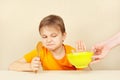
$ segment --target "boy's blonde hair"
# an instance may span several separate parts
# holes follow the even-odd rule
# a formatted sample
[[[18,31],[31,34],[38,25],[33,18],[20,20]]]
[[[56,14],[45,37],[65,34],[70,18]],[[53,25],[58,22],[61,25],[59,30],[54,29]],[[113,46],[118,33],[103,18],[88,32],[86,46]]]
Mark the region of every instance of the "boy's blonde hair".
[[[47,26],[51,26],[55,27],[58,26],[63,34],[64,33],[67,31],[65,31],[65,27],[63,19],[59,16],[55,15],[49,15],[47,16],[41,20],[39,27],[39,33],[41,29],[41,28]]]

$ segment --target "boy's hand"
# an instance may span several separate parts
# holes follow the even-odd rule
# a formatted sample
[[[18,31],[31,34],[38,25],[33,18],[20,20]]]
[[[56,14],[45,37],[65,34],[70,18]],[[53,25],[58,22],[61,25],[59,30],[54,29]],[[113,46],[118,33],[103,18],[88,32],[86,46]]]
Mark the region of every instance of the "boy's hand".
[[[76,43],[76,48],[75,46],[76,50],[72,50],[72,53],[81,52],[86,51],[86,47],[84,43],[85,42],[83,42],[80,40],[79,39]]]
[[[40,62],[40,58],[38,57],[34,57],[31,62],[31,67],[33,71],[38,71],[40,67],[41,63]]]
[[[80,39],[78,42],[77,40],[76,47],[76,52],[79,52],[86,51],[86,47],[84,43],[84,41],[83,43]]]

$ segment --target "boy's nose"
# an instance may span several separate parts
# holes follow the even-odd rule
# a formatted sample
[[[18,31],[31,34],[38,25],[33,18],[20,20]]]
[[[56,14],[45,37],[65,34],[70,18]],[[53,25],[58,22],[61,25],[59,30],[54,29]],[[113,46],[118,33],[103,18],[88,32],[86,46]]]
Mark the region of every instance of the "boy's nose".
[[[49,36],[47,39],[47,42],[51,42],[52,40]]]

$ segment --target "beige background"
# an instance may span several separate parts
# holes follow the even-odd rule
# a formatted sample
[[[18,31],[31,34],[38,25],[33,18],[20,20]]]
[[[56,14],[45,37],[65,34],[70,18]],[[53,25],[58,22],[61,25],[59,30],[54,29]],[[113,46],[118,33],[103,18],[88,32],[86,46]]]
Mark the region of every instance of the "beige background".
[[[75,41],[79,39],[84,41],[87,46],[88,51],[91,47],[96,43],[103,41],[107,39],[119,31],[120,31],[120,0],[0,0],[0,69],[7,69],[9,64],[15,60],[21,57],[26,53],[35,48],[36,43],[40,40],[40,38],[38,30],[38,26],[42,18],[50,14],[55,14],[61,16],[64,20],[66,27],[67,33],[67,37],[65,43],[69,44],[74,46],[75,42]],[[99,69],[97,70],[106,69],[111,69],[109,70],[115,69],[119,69],[120,71],[120,46],[118,46],[110,51],[107,56],[98,63],[97,63],[91,66],[94,70]]]

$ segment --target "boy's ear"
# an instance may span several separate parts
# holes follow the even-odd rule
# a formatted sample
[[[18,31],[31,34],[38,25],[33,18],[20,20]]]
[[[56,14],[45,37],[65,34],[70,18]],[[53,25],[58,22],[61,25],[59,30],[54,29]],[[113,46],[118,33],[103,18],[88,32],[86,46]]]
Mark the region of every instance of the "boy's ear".
[[[65,40],[67,33],[65,31],[63,34],[63,42]]]

